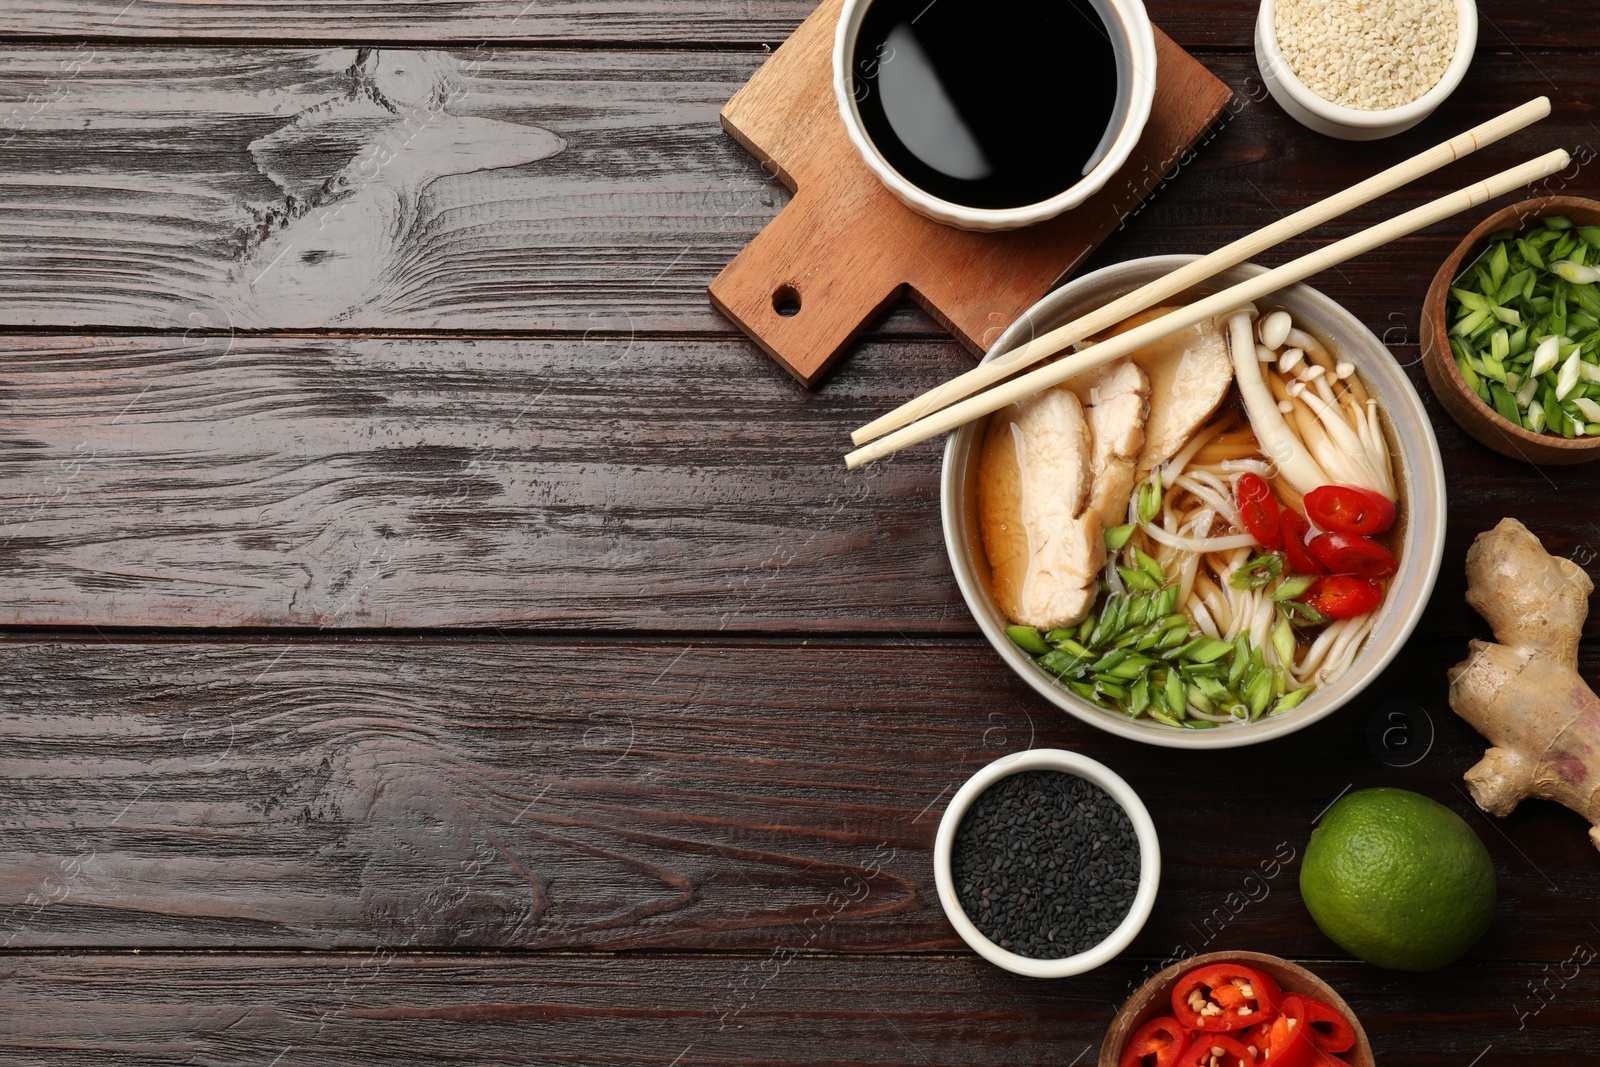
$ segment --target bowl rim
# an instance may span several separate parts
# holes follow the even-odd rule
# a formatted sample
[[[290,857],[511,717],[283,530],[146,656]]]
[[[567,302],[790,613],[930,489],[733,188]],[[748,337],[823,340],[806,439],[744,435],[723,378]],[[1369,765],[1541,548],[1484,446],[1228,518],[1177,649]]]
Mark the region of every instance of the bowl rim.
[[[1159,888],[1161,865],[1159,838],[1153,821],[1141,798],[1122,777],[1098,761],[1076,752],[1059,749],[1029,749],[996,759],[972,775],[949,802],[939,823],[934,850],[936,893],[947,918],[965,942],[988,961],[1013,973],[1036,978],[1060,978],[1081,974],[1104,965],[1128,947],[1149,920]],[[962,908],[954,882],[952,859],[954,840],[967,811],[978,796],[1003,778],[1037,769],[1071,774],[1100,786],[1127,812],[1140,847],[1140,883],[1127,916],[1104,940],[1084,952],[1053,960],[1029,957],[1004,949],[983,935]]]
[[[832,58],[832,78],[836,106],[850,140],[867,166],[897,197],[927,218],[959,228],[984,232],[1014,229],[1044,221],[1079,205],[1101,190],[1126,163],[1142,137],[1153,107],[1157,73],[1157,58],[1154,27],[1141,0],[1090,0],[1097,6],[1103,5],[1118,17],[1128,49],[1132,93],[1121,129],[1099,162],[1071,186],[1048,199],[1031,204],[999,209],[974,208],[938,198],[906,179],[886,159],[864,130],[851,87],[850,60],[861,23],[872,0],[844,0],[836,27]]]
[[[1510,228],[1519,234],[1544,215],[1561,208],[1578,208],[1600,214],[1600,201],[1560,194],[1527,199],[1505,207],[1486,217],[1461,240],[1437,270],[1424,301],[1423,318],[1429,329],[1422,331],[1431,343],[1422,346],[1429,350],[1436,370],[1444,375],[1457,395],[1485,417],[1499,434],[1534,448],[1575,454],[1600,450],[1600,437],[1567,438],[1560,435],[1533,432],[1505,418],[1467,386],[1448,344],[1449,333],[1446,312],[1449,288],[1476,250],[1493,234]],[[1521,226],[1506,225],[1519,218],[1526,220]]]
[[[1272,69],[1272,75],[1289,95],[1304,108],[1325,121],[1356,129],[1375,129],[1418,122],[1437,108],[1461,83],[1474,58],[1479,28],[1479,17],[1475,0],[1454,0],[1458,23],[1458,39],[1455,53],[1439,81],[1419,98],[1398,107],[1374,111],[1353,108],[1330,101],[1311,90],[1294,71],[1282,51],[1276,32],[1275,15],[1278,0],[1261,0],[1257,23],[1257,40]]]
[[[957,549],[962,537],[961,487],[957,459],[976,431],[976,422],[963,426],[948,437],[941,467],[941,521],[949,562],[964,600],[989,643],[1019,678],[1057,707],[1106,733],[1160,747],[1197,750],[1241,747],[1263,743],[1301,730],[1332,714],[1355,697],[1397,658],[1419,623],[1434,590],[1443,559],[1447,510],[1446,487],[1442,459],[1431,421],[1414,386],[1396,366],[1395,371],[1405,387],[1386,405],[1391,420],[1398,419],[1397,408],[1405,408],[1424,439],[1427,454],[1412,458],[1410,514],[1431,517],[1416,526],[1417,542],[1406,555],[1425,566],[1417,596],[1402,604],[1391,594],[1379,610],[1396,612],[1399,621],[1393,642],[1374,656],[1371,644],[1357,656],[1346,676],[1364,676],[1364,680],[1331,702],[1316,693],[1294,712],[1244,725],[1202,730],[1151,727],[1086,702],[1056,684],[1004,634],[1004,628],[976,609],[981,579],[969,572]],[[1146,269],[1165,274],[1201,257],[1188,254],[1144,257],[1113,264],[1077,278],[1043,298],[1010,325],[984,357],[985,363],[1011,348],[1039,321],[1046,322],[1111,272]],[[1344,322],[1356,336],[1364,335],[1374,349],[1387,353],[1387,348],[1363,323],[1336,301],[1302,282],[1273,294],[1275,302],[1284,303],[1286,295],[1316,305]],[[1212,277],[1204,286],[1231,284],[1223,279],[1258,276],[1269,268],[1246,262]]]

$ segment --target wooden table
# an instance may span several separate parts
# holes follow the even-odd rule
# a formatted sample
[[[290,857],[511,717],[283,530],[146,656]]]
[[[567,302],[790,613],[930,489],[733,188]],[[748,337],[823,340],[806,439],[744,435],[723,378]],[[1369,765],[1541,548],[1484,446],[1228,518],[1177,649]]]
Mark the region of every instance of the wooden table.
[[[11,1063],[338,1064],[433,1057],[472,1063],[1089,1064],[1119,1000],[1167,956],[1217,948],[1262,949],[1311,963],[1360,1011],[1384,1064],[1593,1063],[1600,978],[1600,861],[1576,815],[1535,802],[1500,823],[1475,812],[1460,784],[1484,743],[1447,709],[1444,672],[1486,628],[1463,604],[1462,556],[1473,536],[1508,514],[1586,565],[1600,552],[1600,467],[1536,470],[1489,454],[1438,413],[1415,362],[1418,306],[1432,271],[1471,220],[1444,224],[1315,280],[1385,338],[1433,408],[1452,493],[1446,565],[1422,627],[1385,678],[1331,720],[1271,745],[1202,757],[1123,743],[1061,716],[1015,680],[978,636],[951,579],[939,533],[936,447],[846,475],[839,460],[848,429],[970,363],[920,312],[898,308],[817,392],[807,394],[708,307],[704,286],[788,195],[718,129],[717,109],[807,13],[808,3],[657,0],[285,0],[274,5],[166,0],[10,0],[0,10],[0,476],[3,480],[0,802],[0,1061]],[[1539,92],[1556,100],[1553,119],[1265,259],[1274,262],[1558,143],[1584,162],[1550,187],[1594,194],[1600,33],[1587,5],[1492,0],[1468,82],[1437,116],[1393,142],[1337,144],[1298,128],[1263,94],[1249,46],[1252,6],[1158,0],[1155,19],[1238,91],[1231,118],[1090,264],[1213,247]],[[1166,858],[1159,910],[1130,953],[1091,976],[1046,984],[1007,976],[964,951],[933,901],[930,847],[944,800],[982,763],[1028,745],[1076,747],[1120,770],[1153,807]],[[1465,961],[1429,975],[1383,972],[1350,960],[1308,921],[1294,879],[1314,818],[1345,789],[1382,784],[1421,790],[1464,814],[1490,847],[1502,884],[1497,924]],[[1395,699],[1420,705],[1404,750],[1373,745]]]

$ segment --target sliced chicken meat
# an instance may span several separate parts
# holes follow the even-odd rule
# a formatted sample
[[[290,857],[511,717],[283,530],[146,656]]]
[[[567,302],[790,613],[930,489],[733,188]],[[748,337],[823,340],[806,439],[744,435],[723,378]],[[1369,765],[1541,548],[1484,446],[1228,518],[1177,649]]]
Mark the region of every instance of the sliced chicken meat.
[[[1149,378],[1149,410],[1144,443],[1137,463],[1138,471],[1148,471],[1173,456],[1207,422],[1229,392],[1234,377],[1225,334],[1226,323],[1208,319],[1134,351],[1129,357]],[[1177,309],[1162,306],[1136,314],[1105,335],[1112,337]]]
[[[1091,436],[1091,477],[1090,506],[1105,527],[1120,525],[1127,521],[1128,506],[1138,477],[1136,462],[1145,443],[1150,389],[1148,377],[1137,365],[1127,360],[1119,360],[1084,378],[1068,381],[1085,408]]]
[[[980,459],[978,504],[981,531],[991,570],[993,591],[1001,609],[1013,620],[1045,630],[1075,624],[1088,614],[1097,595],[1096,579],[1106,557],[1100,516],[1090,505],[1092,474],[1090,428],[1081,404],[1072,391],[1054,387],[992,416]]]

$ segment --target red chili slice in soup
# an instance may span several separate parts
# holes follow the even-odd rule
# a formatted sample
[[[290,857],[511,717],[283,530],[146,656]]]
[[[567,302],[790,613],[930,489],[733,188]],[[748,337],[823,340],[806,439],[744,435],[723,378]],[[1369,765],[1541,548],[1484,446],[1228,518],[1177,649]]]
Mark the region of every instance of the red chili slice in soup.
[[[1343,485],[1324,485],[1313,490],[1305,496],[1305,507],[1310,520],[1323,530],[1369,536],[1384,532],[1393,525],[1396,515],[1395,505],[1382,495],[1359,487]]]
[[[1278,548],[1284,543],[1280,522],[1280,506],[1270,487],[1263,478],[1252,472],[1247,472],[1240,476],[1236,489],[1236,502],[1246,529],[1265,548]]]
[[[1331,619],[1353,618],[1370,612],[1383,602],[1383,589],[1377,581],[1350,575],[1327,575],[1317,579],[1299,600]]]
[[[1281,523],[1283,538],[1283,548],[1289,562],[1291,573],[1305,575],[1317,575],[1326,573],[1326,569],[1307,553],[1305,544],[1311,528],[1305,517],[1290,507],[1282,510]]]
[[[1325,533],[1313,539],[1307,546],[1307,552],[1329,572],[1335,574],[1350,574],[1365,578],[1383,578],[1394,574],[1398,568],[1397,560],[1389,551],[1370,539],[1360,535],[1341,533]]]

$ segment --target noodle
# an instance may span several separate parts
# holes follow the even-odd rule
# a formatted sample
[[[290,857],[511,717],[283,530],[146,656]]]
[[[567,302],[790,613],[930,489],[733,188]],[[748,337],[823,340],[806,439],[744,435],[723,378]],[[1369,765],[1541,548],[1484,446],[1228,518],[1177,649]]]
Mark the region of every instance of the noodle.
[[[1197,554],[1189,554],[1183,563],[1180,572],[1180,592],[1178,600],[1180,604],[1187,603],[1192,592],[1196,578],[1197,578],[1202,557]]]
[[[1202,553],[1235,548],[1247,548],[1256,544],[1254,537],[1247,533],[1230,535],[1219,537],[1197,538],[1180,536],[1166,531],[1152,525],[1141,527],[1142,531],[1156,541],[1184,551]]]
[[[1231,416],[1221,419],[1202,429],[1176,454],[1163,467],[1164,475],[1170,479],[1174,479],[1183,472],[1186,466],[1199,450],[1207,444],[1211,439],[1224,431],[1233,422]]]
[[[1345,629],[1349,620],[1339,620],[1330,624],[1314,642],[1309,650],[1300,657],[1295,674],[1302,679],[1309,679],[1317,667],[1322,663],[1333,643]]]
[[[1175,484],[1179,487],[1187,490],[1222,515],[1232,525],[1237,528],[1242,524],[1236,507],[1219,493],[1218,487],[1205,484],[1192,472],[1179,477]]]

